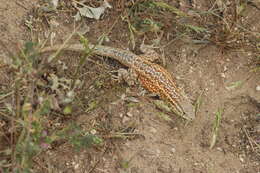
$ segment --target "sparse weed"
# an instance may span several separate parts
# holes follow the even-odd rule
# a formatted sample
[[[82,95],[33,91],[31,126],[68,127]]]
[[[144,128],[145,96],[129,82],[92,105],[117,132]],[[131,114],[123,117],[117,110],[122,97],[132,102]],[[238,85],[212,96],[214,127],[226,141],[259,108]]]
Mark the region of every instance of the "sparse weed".
[[[12,86],[10,86],[11,91],[0,93],[0,103],[1,105],[0,114],[6,125],[2,127],[9,130],[4,131],[8,144],[4,150],[0,152],[1,161],[0,166],[6,172],[32,172],[34,157],[44,151],[51,147],[52,143],[56,141],[64,140],[70,143],[78,150],[82,148],[87,148],[93,145],[98,145],[102,143],[102,139],[92,134],[85,132],[78,126],[74,124],[67,125],[65,128],[63,127],[56,128],[51,125],[50,121],[53,112],[57,112],[61,115],[69,115],[73,112],[72,105],[75,95],[73,90],[72,79],[68,79],[64,77],[59,77],[53,73],[50,73],[46,68],[50,66],[47,62],[39,59],[38,53],[36,48],[37,44],[28,41],[18,56],[12,57],[13,63],[9,66],[14,69],[13,75],[14,81]]]
[[[195,114],[196,116],[203,102],[203,95],[205,91],[205,90],[202,92],[201,93],[197,99],[195,103]]]
[[[220,109],[216,112],[215,117],[215,118],[213,126],[213,133],[211,142],[210,146],[210,150],[211,149],[215,146],[217,139],[219,128],[223,112],[223,109]]]
[[[243,1],[226,3],[228,2],[218,1],[222,3],[208,2],[208,10],[204,11],[192,8],[187,11],[183,11],[162,1],[147,0],[149,1],[138,1],[134,3],[128,11],[127,21],[129,26],[131,42],[133,43],[135,38],[134,33],[139,35],[148,34],[151,32],[156,33],[169,30],[168,31],[175,35],[176,38],[181,38],[185,36],[189,37],[193,43],[206,44],[214,44],[221,48],[223,51],[229,50],[250,49],[257,49],[257,37],[260,33],[251,31],[244,26],[244,12],[248,4]]]

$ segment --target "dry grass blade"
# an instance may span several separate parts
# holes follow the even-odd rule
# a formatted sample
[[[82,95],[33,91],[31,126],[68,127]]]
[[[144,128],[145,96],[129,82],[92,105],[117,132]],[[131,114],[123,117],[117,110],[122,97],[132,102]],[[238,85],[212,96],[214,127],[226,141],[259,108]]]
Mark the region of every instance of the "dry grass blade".
[[[70,41],[68,40],[72,40],[71,39],[75,34],[77,32],[81,25],[79,25],[67,38],[63,43],[61,47],[51,56],[48,58],[48,63],[50,63],[55,60],[56,60],[59,54],[64,48],[65,46],[66,48],[66,44]]]
[[[197,99],[195,105],[195,114],[196,116],[198,112],[203,101],[202,97],[205,91],[206,90],[203,90]]]
[[[219,109],[216,114],[215,116],[215,120],[213,126],[213,134],[210,146],[210,150],[211,149],[215,146],[217,139],[219,128],[223,112],[223,109]]]
[[[248,133],[248,132],[245,127],[241,128],[243,129],[243,131],[245,134],[249,142],[250,146],[253,151],[255,150],[253,144],[252,140]]]
[[[5,94],[1,95],[0,96],[0,103],[4,102],[4,99],[7,97],[11,96],[14,92],[12,91]]]

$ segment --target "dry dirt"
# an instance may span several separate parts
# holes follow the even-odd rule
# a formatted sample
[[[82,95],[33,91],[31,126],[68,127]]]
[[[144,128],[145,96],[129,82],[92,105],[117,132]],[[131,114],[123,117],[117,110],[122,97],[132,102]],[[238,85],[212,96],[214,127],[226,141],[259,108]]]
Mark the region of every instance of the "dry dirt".
[[[256,117],[260,109],[260,92],[255,89],[260,86],[259,74],[251,71],[251,65],[254,55],[249,52],[237,51],[223,52],[215,45],[194,45],[177,40],[164,48],[166,67],[177,79],[178,84],[183,86],[188,95],[194,102],[201,96],[202,103],[194,121],[189,123],[179,118],[173,118],[174,122],[168,122],[159,117],[160,111],[152,103],[153,97],[138,95],[139,90],[137,86],[131,87],[123,83],[112,84],[100,94],[94,94],[90,97],[105,95],[103,107],[87,113],[81,113],[75,116],[73,120],[88,129],[87,125],[96,118],[106,126],[113,126],[113,130],[129,127],[121,131],[138,134],[128,139],[108,137],[104,147],[84,150],[77,152],[69,145],[65,143],[58,144],[35,159],[35,172],[72,172],[79,173],[83,172],[110,173],[120,172],[145,173],[186,173],[190,172],[199,173],[260,173],[259,155],[253,152],[244,131],[246,129],[254,129],[259,128],[259,121]],[[24,23],[38,2],[28,0],[20,1],[16,0],[8,1],[0,0],[0,31],[1,37],[0,58],[5,58],[9,56],[8,52],[17,52],[19,46],[31,38],[31,34]],[[95,40],[111,26],[119,16],[119,12],[111,9],[106,14],[101,21],[83,19],[91,29],[86,35],[91,40]],[[69,35],[74,27],[73,20],[70,13],[61,13],[57,12],[55,20],[59,25],[51,30],[56,34],[53,41],[58,44]],[[110,40],[106,45],[122,48],[129,48],[127,24],[119,21],[111,31],[109,35]],[[106,59],[105,70],[91,65],[86,65],[86,71],[93,71],[84,78],[86,85],[92,82],[98,73],[109,73],[109,68],[118,69],[119,64]],[[224,109],[216,144],[213,149],[208,149],[210,145],[215,114],[220,108]],[[254,7],[248,7],[248,23],[260,31],[260,13]],[[127,101],[120,99],[123,95],[134,96],[139,102],[133,106],[129,106]],[[38,38],[43,38],[44,32],[51,31],[45,24],[42,31],[33,32]],[[233,83],[241,80],[243,84],[233,89],[228,89]],[[63,59],[70,56],[70,60],[80,55],[68,53]],[[3,80],[9,80],[7,74],[2,74]],[[111,89],[115,87],[120,88],[122,84],[124,89]],[[166,44],[168,40],[163,40],[161,44]],[[67,64],[69,60],[64,60]]]

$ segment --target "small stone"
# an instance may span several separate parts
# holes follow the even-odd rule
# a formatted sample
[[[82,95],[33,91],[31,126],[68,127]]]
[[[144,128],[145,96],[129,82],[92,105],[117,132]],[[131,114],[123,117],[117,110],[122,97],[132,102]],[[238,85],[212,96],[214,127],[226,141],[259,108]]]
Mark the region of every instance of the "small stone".
[[[176,149],[175,148],[171,148],[171,152],[174,153],[176,152]]]
[[[228,69],[227,66],[224,66],[224,69],[223,69],[225,73]]]
[[[194,166],[198,166],[199,164],[200,163],[196,162],[195,161]]]
[[[223,152],[223,149],[219,147],[215,148],[219,151]]]
[[[220,74],[222,78],[226,78],[225,74],[223,73]]]
[[[79,164],[78,163],[74,165],[74,169],[78,169],[79,168]]]
[[[239,159],[243,164],[245,161],[242,155],[239,155]]]
[[[133,117],[133,114],[131,112],[127,112],[127,116],[129,117]]]
[[[256,87],[256,91],[260,91],[260,85],[259,85],[257,86]]]
[[[93,135],[94,135],[98,132],[94,129],[93,129],[89,132]]]
[[[126,116],[124,116],[122,120],[123,123],[125,123],[130,120],[130,118]]]
[[[152,133],[156,133],[157,131],[155,128],[151,127],[150,130]]]

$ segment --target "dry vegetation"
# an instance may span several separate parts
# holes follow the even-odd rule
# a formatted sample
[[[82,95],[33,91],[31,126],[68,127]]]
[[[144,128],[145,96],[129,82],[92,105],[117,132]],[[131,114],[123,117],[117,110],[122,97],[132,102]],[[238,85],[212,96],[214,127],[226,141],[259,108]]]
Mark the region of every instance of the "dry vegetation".
[[[260,62],[259,51],[259,26],[255,26],[260,19],[259,10],[260,6],[257,1],[245,1],[241,0],[227,1],[223,0],[197,1],[178,1],[128,0],[110,1],[113,9],[107,9],[100,20],[84,18],[79,21],[75,22],[73,16],[78,12],[72,2],[67,0],[59,3],[56,10],[52,5],[41,2],[28,10],[23,22],[29,37],[24,45],[17,46],[17,50],[13,51],[0,40],[1,46],[6,52],[6,56],[0,64],[0,172],[71,172],[71,169],[51,166],[57,164],[43,154],[57,150],[62,146],[65,154],[68,146],[70,152],[89,151],[85,159],[90,164],[78,172],[101,172],[100,163],[104,164],[105,154],[118,154],[115,169],[130,172],[132,156],[127,159],[118,152],[125,142],[143,139],[144,135],[140,130],[136,131],[142,122],[131,118],[136,111],[140,112],[159,111],[150,104],[146,108],[147,100],[153,99],[146,96],[141,96],[137,94],[138,87],[133,87],[117,79],[117,69],[123,67],[118,63],[104,57],[96,58],[87,51],[81,54],[77,54],[69,52],[65,55],[61,52],[44,55],[39,54],[39,50],[51,42],[57,42],[64,40],[71,42],[79,40],[86,45],[88,41],[97,42],[101,40],[111,46],[127,47],[138,53],[138,45],[144,40],[152,44],[165,54],[161,60],[162,65],[172,63],[173,59],[167,58],[169,53],[172,53],[172,45],[193,45],[201,47],[193,52],[195,59],[201,48],[215,47],[222,56],[231,56],[231,52],[250,54],[251,59],[247,60],[249,75],[245,80],[232,83],[227,90],[232,90],[240,87],[253,78],[260,88],[259,77]],[[259,114],[259,100],[246,97],[239,97],[247,103],[252,109],[236,122],[236,132],[239,137],[230,139],[218,134],[221,129],[229,130],[232,119],[223,116],[230,110],[223,104],[217,105],[216,117],[202,120],[206,124],[200,123],[209,131],[198,131],[198,137],[202,135],[199,145],[206,150],[214,149],[217,141],[229,143],[226,151],[245,156],[249,172],[258,169],[249,163],[260,161]],[[182,120],[160,110],[158,119],[171,129],[178,127],[191,126]],[[197,96],[194,102],[200,113],[200,106],[207,102],[200,97],[204,92],[204,88],[197,90],[192,94]],[[86,5],[98,7],[102,4],[98,1],[86,1]],[[247,19],[251,9],[257,12],[256,19]],[[114,118],[114,114],[122,111],[123,121]],[[206,61],[219,62],[224,60],[217,56]],[[195,64],[196,60],[190,60],[187,66]],[[235,104],[240,102],[232,99],[228,101]],[[93,35],[87,32],[88,26]],[[217,149],[221,150],[222,145],[218,145]],[[58,39],[53,34],[58,33]],[[58,159],[65,159],[61,155]],[[224,62],[220,66],[224,68]],[[238,146],[232,148],[233,144]],[[74,31],[73,35],[68,34]],[[177,62],[182,60],[177,58]],[[111,103],[115,106],[111,108]]]

